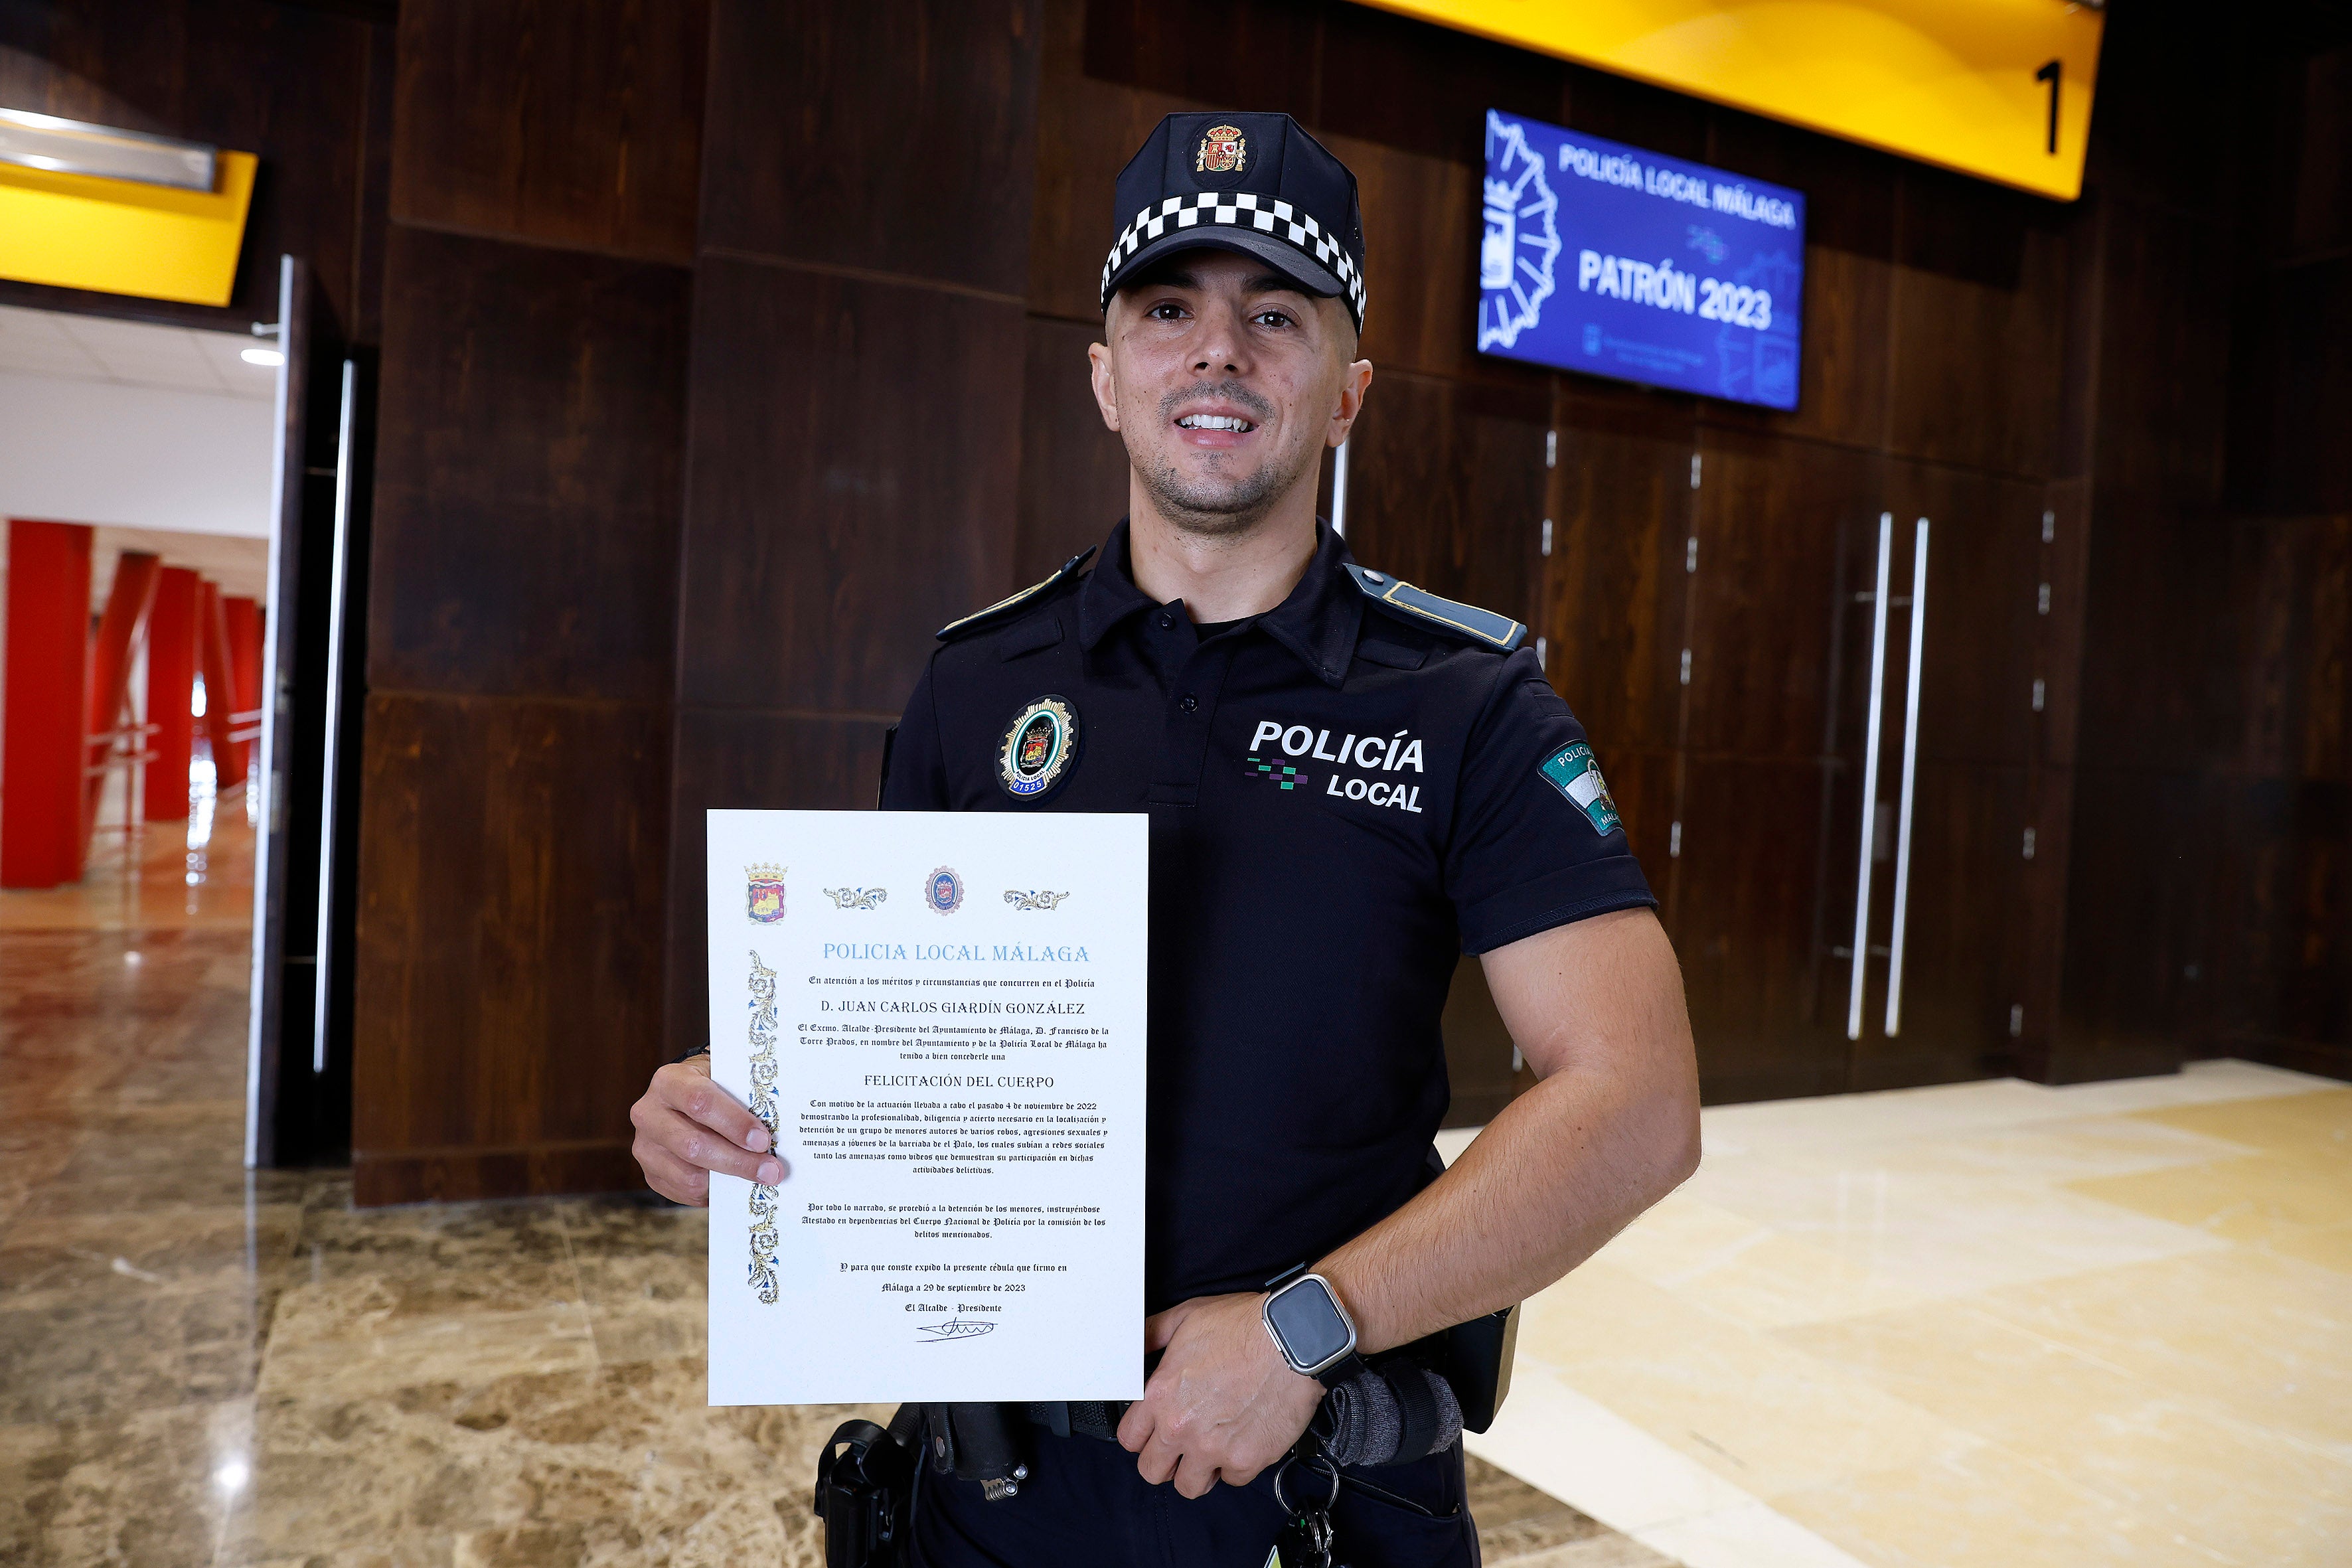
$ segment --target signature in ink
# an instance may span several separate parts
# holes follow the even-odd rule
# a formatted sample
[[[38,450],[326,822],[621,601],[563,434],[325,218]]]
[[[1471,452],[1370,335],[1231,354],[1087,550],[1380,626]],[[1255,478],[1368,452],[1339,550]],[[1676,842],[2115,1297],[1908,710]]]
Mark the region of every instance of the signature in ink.
[[[918,1325],[919,1332],[925,1336],[927,1342],[941,1342],[949,1340],[983,1336],[993,1331],[995,1323],[982,1320],[965,1320],[959,1317],[941,1324]]]

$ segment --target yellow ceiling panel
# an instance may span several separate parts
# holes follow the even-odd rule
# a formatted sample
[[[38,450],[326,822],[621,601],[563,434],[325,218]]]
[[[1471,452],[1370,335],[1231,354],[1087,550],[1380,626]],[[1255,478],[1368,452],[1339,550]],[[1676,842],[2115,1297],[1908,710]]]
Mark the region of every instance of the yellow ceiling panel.
[[[0,277],[55,286],[216,306],[227,305],[257,168],[255,154],[223,151],[214,192],[196,192],[129,181],[28,168],[0,162]]]
[[[2099,8],[2061,0],[1361,0],[1366,4],[1617,73],[2051,197],[2072,201],[2080,193],[2104,21]]]

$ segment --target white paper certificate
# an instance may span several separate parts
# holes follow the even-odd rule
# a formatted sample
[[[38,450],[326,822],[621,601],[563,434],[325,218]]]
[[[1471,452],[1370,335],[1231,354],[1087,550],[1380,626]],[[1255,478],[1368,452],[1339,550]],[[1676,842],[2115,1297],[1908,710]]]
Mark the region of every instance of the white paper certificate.
[[[709,820],[709,1035],[714,1078],[771,1127],[790,1173],[774,1189],[717,1174],[710,1188],[709,1398],[715,1405],[1132,1399],[1142,1394],[1147,819],[1140,815],[710,811]]]

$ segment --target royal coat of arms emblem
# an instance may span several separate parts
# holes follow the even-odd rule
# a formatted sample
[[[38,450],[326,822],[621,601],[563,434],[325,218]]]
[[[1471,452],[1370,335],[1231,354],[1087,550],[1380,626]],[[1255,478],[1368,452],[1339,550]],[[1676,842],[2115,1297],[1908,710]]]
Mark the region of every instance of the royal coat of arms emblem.
[[[765,924],[780,922],[785,916],[785,867],[756,864],[747,867],[747,912],[750,921]]]
[[[1228,124],[1220,124],[1210,128],[1203,135],[1196,153],[1196,173],[1237,173],[1245,171],[1248,158],[1246,137],[1240,128]]]

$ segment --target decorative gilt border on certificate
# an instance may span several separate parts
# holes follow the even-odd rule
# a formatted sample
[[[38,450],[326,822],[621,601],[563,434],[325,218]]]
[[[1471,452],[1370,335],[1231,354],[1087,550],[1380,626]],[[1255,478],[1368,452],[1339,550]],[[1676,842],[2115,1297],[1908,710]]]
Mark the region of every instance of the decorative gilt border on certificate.
[[[749,983],[751,1016],[749,1030],[751,1055],[749,1110],[768,1131],[772,1154],[778,1149],[778,1112],[772,1091],[778,1074],[775,1048],[777,1033],[776,975],[753,951]],[[749,1281],[763,1303],[773,1304],[779,1300],[778,1266],[777,1188],[754,1183],[749,1202],[751,1218]]]

